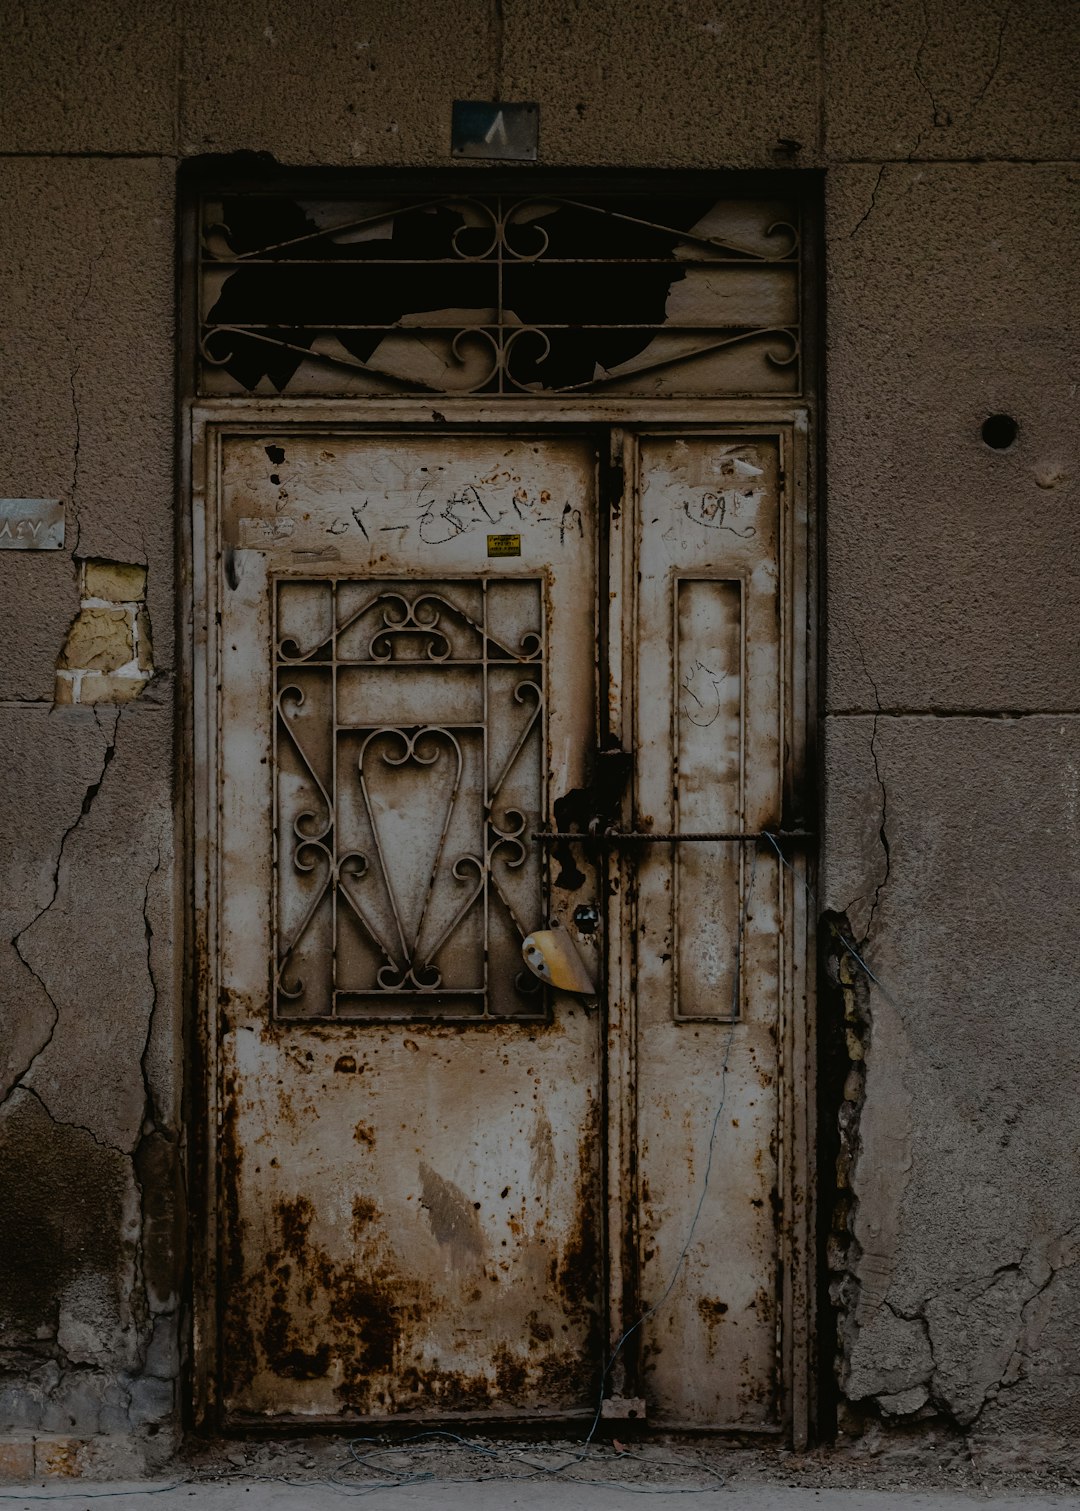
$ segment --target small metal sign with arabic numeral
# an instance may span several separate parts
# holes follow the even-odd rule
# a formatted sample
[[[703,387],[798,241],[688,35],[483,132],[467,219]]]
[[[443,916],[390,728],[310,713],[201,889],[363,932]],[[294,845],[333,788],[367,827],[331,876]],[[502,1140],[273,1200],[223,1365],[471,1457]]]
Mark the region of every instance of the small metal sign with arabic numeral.
[[[452,111],[451,154],[455,157],[496,160],[536,161],[538,154],[539,105],[533,102],[510,103],[471,101],[454,101]]]

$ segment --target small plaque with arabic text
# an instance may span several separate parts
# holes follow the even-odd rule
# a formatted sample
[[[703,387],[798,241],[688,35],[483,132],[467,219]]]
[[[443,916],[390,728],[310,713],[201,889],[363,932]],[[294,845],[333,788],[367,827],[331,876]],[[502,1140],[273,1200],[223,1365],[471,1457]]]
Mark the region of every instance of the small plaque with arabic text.
[[[487,536],[487,557],[519,557],[521,553],[521,536],[517,534],[496,534]]]

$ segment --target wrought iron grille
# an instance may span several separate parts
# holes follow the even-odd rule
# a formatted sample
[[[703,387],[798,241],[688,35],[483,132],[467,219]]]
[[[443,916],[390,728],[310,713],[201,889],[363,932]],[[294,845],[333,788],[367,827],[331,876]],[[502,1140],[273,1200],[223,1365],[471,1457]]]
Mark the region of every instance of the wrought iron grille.
[[[541,578],[416,580],[289,577],[275,582],[275,1012],[286,1018],[544,1018],[544,989],[522,967],[521,940],[543,917],[544,859],[528,838],[542,820],[544,785],[544,680],[543,587]]]
[[[557,396],[577,393],[764,396],[802,392],[798,207],[776,199],[715,200],[698,196],[447,195],[416,201],[307,200],[250,192],[202,201],[199,250],[200,388],[205,394],[288,394]]]

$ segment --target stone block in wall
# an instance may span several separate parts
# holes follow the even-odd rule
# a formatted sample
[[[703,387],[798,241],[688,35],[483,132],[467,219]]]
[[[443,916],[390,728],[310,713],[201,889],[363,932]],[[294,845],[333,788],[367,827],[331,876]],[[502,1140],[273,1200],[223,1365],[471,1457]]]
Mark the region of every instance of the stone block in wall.
[[[495,10],[487,6],[437,2],[418,7],[391,0],[370,0],[362,6],[344,8],[335,0],[235,0],[222,12],[196,0],[181,0],[180,14],[185,62],[185,83],[180,126],[183,155],[255,149],[272,154],[281,164],[449,165],[451,103],[456,98],[494,97]]]
[[[1073,4],[972,0],[906,0],[899,4],[871,4],[864,0],[826,0],[824,13],[826,146],[829,161],[927,158],[1010,157],[1038,160],[1070,159],[1080,155],[1080,116],[1076,109],[1075,59],[1080,51],[1080,10]]]
[[[143,1478],[154,1466],[154,1460],[164,1456],[160,1453],[154,1454],[153,1445],[128,1433],[117,1432],[89,1437],[70,1435],[39,1436],[35,1441],[35,1476],[49,1479],[134,1480]]]
[[[86,797],[100,780],[112,735],[110,715],[96,717],[93,709],[53,710],[44,705],[31,708],[0,708],[0,745],[6,756],[7,779],[0,787],[0,900],[0,1101],[6,1096],[15,1077],[29,1065],[48,1040],[56,1012],[45,986],[21,958],[22,933],[48,908],[57,885],[62,852],[67,853],[66,836],[75,832]]]
[[[658,5],[646,0],[504,0],[502,97],[540,102],[541,160],[555,164],[701,168],[768,168],[806,166],[818,162],[819,90],[819,7],[805,0],[787,4]]]
[[[5,77],[0,97],[0,141],[5,151],[27,153],[168,153],[174,149],[179,58],[173,5],[164,0],[39,0],[7,11],[4,29]]]
[[[62,498],[66,516],[65,552],[0,551],[0,638],[7,649],[0,672],[0,698],[51,701],[56,663],[80,596],[77,557],[143,564],[149,569],[148,609],[157,630],[157,666],[171,667],[174,612],[174,554],[175,168],[168,162],[142,159],[0,157],[0,342],[6,357],[0,373],[0,404],[6,420],[0,435],[0,493],[7,497]]]
[[[32,1439],[13,1439],[5,1441],[0,1440],[0,1482],[27,1482],[33,1477],[35,1465],[34,1443]]]
[[[171,721],[167,710],[144,700],[122,709],[19,707],[0,708],[0,742],[9,755],[9,779],[0,795],[0,870],[9,884],[0,892],[0,1035],[7,1064],[0,1100],[0,1276],[0,1342],[7,1351],[0,1374],[0,1433],[44,1434],[34,1473],[89,1475],[142,1471],[148,1443],[167,1444],[169,1431],[139,1443],[139,1430],[173,1423],[178,1354],[177,1313],[184,1248],[183,1197],[177,1132],[180,1022],[176,1009],[171,826]],[[125,593],[142,579],[120,578]]]
[[[826,703],[829,710],[969,711],[1080,708],[1080,646],[1073,609],[1080,591],[1080,436],[1075,423],[1075,310],[1080,307],[1080,263],[1075,254],[1075,206],[1080,195],[1080,166],[985,165],[863,165],[830,170],[827,186],[827,318]],[[994,450],[981,438],[985,418],[1001,411],[1016,417],[1020,433],[1009,450]]]
[[[1000,1433],[1066,1432],[1080,1410],[1080,1394],[1068,1340],[1080,1330],[1080,1193],[1067,1177],[1069,1152],[1080,1140],[1080,1113],[1073,1090],[1080,1075],[1075,946],[1080,920],[1080,717],[827,717],[823,756],[827,798],[822,906],[843,912],[863,898],[855,942],[880,983],[864,983],[868,999],[865,1080],[851,1180],[853,1246],[843,1296],[844,1383],[854,1397],[896,1415],[926,1404],[952,1422]]]
[[[142,699],[115,709],[86,710],[99,760],[88,787],[72,795],[79,799],[60,854],[47,857],[56,870],[44,904],[20,926],[18,954],[27,991],[38,981],[47,992],[56,1017],[46,1042],[24,1072],[25,1083],[58,1120],[88,1129],[101,1144],[132,1152],[138,1142],[153,1097],[159,1105],[159,1116],[168,1125],[176,1082],[150,1085],[144,1074],[144,1055],[159,1056],[157,1044],[147,1048],[150,1031],[178,1033],[170,958],[172,911],[168,899],[171,868],[172,734],[168,712]],[[84,714],[78,708],[60,708],[42,718],[44,742],[67,721]]]

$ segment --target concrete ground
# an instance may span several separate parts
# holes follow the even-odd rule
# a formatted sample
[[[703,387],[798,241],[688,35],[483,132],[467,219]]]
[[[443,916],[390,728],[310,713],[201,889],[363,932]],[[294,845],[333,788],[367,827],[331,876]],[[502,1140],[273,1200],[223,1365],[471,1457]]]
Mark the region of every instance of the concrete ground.
[[[380,1489],[353,1480],[348,1484],[271,1482],[238,1478],[227,1483],[153,1482],[142,1484],[89,1484],[80,1491],[68,1484],[8,1488],[0,1493],[0,1503],[14,1511],[37,1511],[53,1500],[64,1511],[192,1511],[334,1511],[345,1501],[359,1498],[370,1511],[517,1511],[610,1511],[643,1504],[661,1511],[826,1511],[991,1511],[1037,1511],[1080,1506],[1080,1494],[1014,1493],[1001,1496],[947,1491],[797,1488],[734,1486],[705,1491],[659,1483],[606,1485],[551,1482],[522,1484],[500,1480],[466,1483],[441,1480]]]
[[[793,1453],[782,1449],[657,1439],[620,1442],[532,1441],[427,1430],[403,1437],[334,1437],[250,1440],[191,1440],[154,1480],[110,1482],[39,1475],[34,1483],[0,1484],[0,1511],[38,1511],[54,1500],[58,1511],[328,1511],[354,1499],[373,1511],[614,1511],[618,1508],[655,1507],[659,1511],[935,1511],[1035,1511],[1080,1506],[1080,1469],[1071,1443],[1059,1444],[1056,1458],[1029,1445],[1023,1453],[940,1433],[911,1441],[873,1433],[837,1449]],[[109,1473],[108,1461],[100,1460],[96,1472]],[[126,1471],[114,1460],[114,1476]]]

